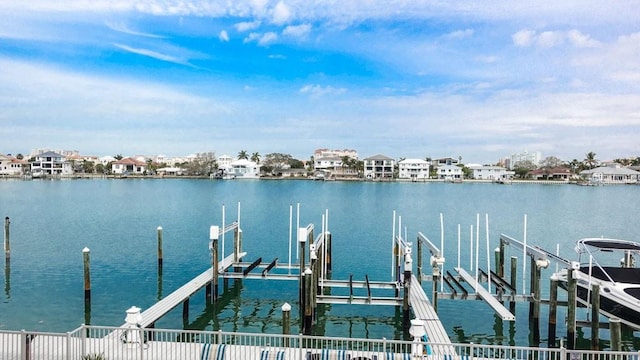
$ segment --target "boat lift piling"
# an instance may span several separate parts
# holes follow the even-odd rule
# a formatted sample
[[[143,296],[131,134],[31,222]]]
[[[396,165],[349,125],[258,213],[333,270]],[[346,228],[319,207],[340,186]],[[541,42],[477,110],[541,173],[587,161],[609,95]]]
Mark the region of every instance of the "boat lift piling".
[[[10,259],[10,219],[7,215],[5,218],[4,227],[4,243],[5,259],[6,263],[9,263]]]

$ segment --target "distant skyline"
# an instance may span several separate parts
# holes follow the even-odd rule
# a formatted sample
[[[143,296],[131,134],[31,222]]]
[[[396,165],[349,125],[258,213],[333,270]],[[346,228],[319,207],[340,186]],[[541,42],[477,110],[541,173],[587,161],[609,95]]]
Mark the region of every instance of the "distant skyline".
[[[290,154],[297,159],[308,159],[316,148],[356,149],[361,159],[380,153],[394,158],[461,157],[465,163],[495,163],[498,159],[526,150],[566,160],[583,159],[588,152],[595,152],[599,161],[640,155],[640,2],[636,1],[428,1],[334,1],[102,0],[86,1],[2,0],[0,10],[0,153],[27,154],[34,148],[79,150],[84,155],[149,155],[184,156],[200,152],[235,155],[240,151]]]

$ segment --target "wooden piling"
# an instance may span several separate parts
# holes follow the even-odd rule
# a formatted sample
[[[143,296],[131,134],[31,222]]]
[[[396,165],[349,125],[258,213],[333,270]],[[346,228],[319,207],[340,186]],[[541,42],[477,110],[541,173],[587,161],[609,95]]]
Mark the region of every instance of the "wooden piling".
[[[576,289],[576,279],[573,278],[573,269],[568,269],[567,273],[568,287],[567,291],[568,295],[567,326],[567,349],[574,350],[575,348],[576,326],[576,296],[577,298]]]
[[[7,215],[7,217],[5,217],[4,234],[4,240],[5,260],[7,263],[10,259],[10,219]]]
[[[411,270],[410,266],[405,266],[404,277],[404,282],[403,305],[403,327],[405,332],[408,332],[410,325],[410,315],[409,296],[411,285]],[[410,264],[410,259],[409,262]]]
[[[598,284],[592,284],[591,293],[591,350],[599,350],[599,323],[600,301],[600,288]]]
[[[90,269],[90,250],[87,246],[82,250],[83,256],[84,282],[84,297],[85,303],[90,302],[91,298],[91,292]]]
[[[532,319],[533,331],[533,341],[537,346],[540,342],[540,314],[541,292],[541,267],[534,260],[533,265],[531,270],[533,279],[533,315]]]
[[[212,257],[212,267],[213,273],[211,298],[213,303],[217,302],[218,297],[219,287],[219,271],[218,266],[219,268],[218,249],[218,240],[214,238],[213,242]]]
[[[550,280],[550,300],[549,304],[548,325],[548,347],[552,348],[556,347],[556,341],[557,319],[557,310],[558,302],[557,304],[558,284],[558,280]]]
[[[186,298],[183,302],[183,307],[182,311],[183,323],[184,327],[189,324],[189,314],[190,298]]]
[[[325,277],[329,279],[328,274],[332,273],[332,234],[328,231],[325,236],[325,242],[324,246],[326,246],[325,251],[326,256],[325,256],[324,260],[326,265],[326,272]]]
[[[501,240],[500,239],[499,247],[497,250],[499,253],[499,255],[496,262],[497,266],[496,273],[502,278],[504,278],[505,274],[505,270],[504,266],[505,260],[505,242]]]
[[[157,226],[157,248],[158,268],[160,273],[162,271],[161,270],[163,266],[163,253],[162,246],[163,230],[161,226]]]
[[[622,348],[621,343],[621,323],[619,318],[610,318],[610,335],[611,339],[610,350],[613,351],[621,351]]]
[[[299,252],[300,259],[299,270],[299,305],[300,315],[301,320],[304,316],[305,298],[305,275],[304,277],[306,259],[305,254],[305,245],[307,241],[308,235],[307,228],[298,228],[298,240],[300,249]]]
[[[283,326],[282,331],[283,335],[290,335],[290,319],[291,305],[285,302],[281,308],[282,312],[282,322]],[[289,339],[288,337],[284,337],[284,346],[287,347],[289,346]]]
[[[311,335],[312,329],[313,308],[312,303],[312,295],[314,287],[312,283],[312,270],[307,267],[304,272],[304,289],[305,295],[304,306],[303,329],[303,335]]]
[[[516,305],[515,298],[517,286],[517,257],[513,256],[511,257],[510,268],[510,282],[511,286],[514,290],[514,292],[511,300],[509,304],[509,308],[511,313],[515,313],[516,309]]]

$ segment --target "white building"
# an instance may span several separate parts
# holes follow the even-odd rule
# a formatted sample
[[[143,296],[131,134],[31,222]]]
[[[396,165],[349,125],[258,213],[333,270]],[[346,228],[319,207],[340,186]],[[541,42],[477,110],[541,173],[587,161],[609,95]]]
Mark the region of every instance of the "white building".
[[[23,172],[23,167],[24,161],[11,156],[0,154],[0,175],[21,175]]]
[[[481,180],[487,180],[510,179],[514,176],[514,172],[510,171],[503,167],[499,166],[475,165],[471,165],[467,167],[472,171],[471,177],[472,179]]]
[[[112,164],[112,173],[120,175],[127,174],[134,174],[141,175],[145,173],[147,165],[146,162],[137,159],[132,157],[128,157],[114,162]]]
[[[398,162],[399,170],[398,179],[410,179],[414,180],[423,179],[429,179],[429,173],[430,163],[424,160],[420,159],[405,159]]]
[[[259,178],[260,172],[259,165],[252,161],[244,159],[239,159],[231,163],[229,168],[226,169],[225,174],[226,177],[232,177],[236,179],[255,179]]]
[[[581,171],[580,175],[593,183],[612,184],[635,184],[640,182],[640,172],[627,168],[623,167],[618,164],[611,166],[603,166],[588,170]]]
[[[73,173],[71,163],[65,160],[64,156],[54,152],[49,151],[36,155],[34,159],[31,163],[31,175],[69,175]]]
[[[225,171],[231,168],[231,164],[235,159],[231,156],[226,154],[218,157],[217,160],[218,169],[225,170]]]
[[[437,167],[437,173],[438,179],[449,181],[461,181],[463,178],[463,168],[455,165],[442,165]]]
[[[364,175],[365,179],[379,180],[381,179],[386,180],[393,179],[394,168],[395,164],[395,160],[386,156],[378,154],[374,156],[370,157],[364,159]]]
[[[314,159],[321,158],[337,157],[341,158],[347,156],[354,159],[358,160],[358,155],[356,150],[350,149],[343,149],[341,150],[337,149],[331,150],[333,149],[328,149],[322,148],[324,149],[316,149],[313,155]]]
[[[507,167],[511,170],[515,169],[519,164],[526,163],[530,163],[535,166],[538,166],[541,161],[542,157],[540,152],[536,152],[530,153],[526,150],[521,153],[511,154],[507,162]]]

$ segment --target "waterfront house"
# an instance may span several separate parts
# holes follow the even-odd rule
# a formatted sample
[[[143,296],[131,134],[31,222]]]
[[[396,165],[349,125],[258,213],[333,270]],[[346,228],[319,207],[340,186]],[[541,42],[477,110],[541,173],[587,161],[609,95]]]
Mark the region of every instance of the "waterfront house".
[[[54,175],[58,176],[63,175],[69,175],[73,173],[71,163],[66,160],[64,156],[51,151],[47,151],[36,155],[30,163],[31,174],[37,176],[42,176],[40,175],[49,176]]]
[[[536,169],[532,170],[527,173],[527,178],[537,180],[561,180],[568,181],[572,177],[572,173],[570,169],[566,167],[555,167],[553,168],[544,168]]]
[[[442,165],[437,167],[437,173],[438,179],[449,181],[453,181],[455,182],[462,181],[463,177],[463,168],[455,165]]]
[[[118,175],[126,175],[128,174],[141,175],[145,174],[147,166],[146,162],[139,160],[135,158],[129,157],[113,162],[112,165],[112,173]]]
[[[510,179],[514,176],[514,171],[510,171],[505,168],[500,166],[478,165],[469,165],[468,167],[471,171],[471,178],[478,180],[491,180],[493,181],[501,179]]]
[[[255,179],[259,178],[260,170],[258,164],[252,161],[245,159],[239,159],[231,163],[229,168],[226,169],[225,173],[225,177],[229,178],[240,179]]]
[[[10,176],[14,176],[23,174],[24,165],[27,163],[12,156],[0,154],[0,175]]]
[[[374,156],[370,157],[364,159],[364,175],[365,179],[372,180],[389,180],[393,179],[394,172],[395,160],[383,155],[379,154]]]
[[[398,166],[399,170],[398,177],[400,179],[423,180],[429,178],[430,163],[425,160],[419,159],[405,159],[398,162]]]
[[[582,171],[580,174],[585,179],[595,183],[612,184],[636,184],[640,182],[640,172],[624,167],[619,164],[615,164],[611,166],[603,166],[592,169]]]

